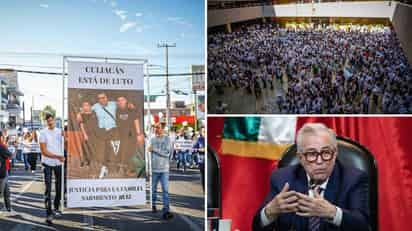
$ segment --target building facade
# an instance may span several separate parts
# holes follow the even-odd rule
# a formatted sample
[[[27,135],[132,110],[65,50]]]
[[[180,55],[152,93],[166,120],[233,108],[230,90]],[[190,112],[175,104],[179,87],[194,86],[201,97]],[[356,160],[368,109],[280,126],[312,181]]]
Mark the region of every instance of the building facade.
[[[22,127],[23,123],[23,119],[22,117],[23,113],[23,109],[21,99],[24,94],[20,91],[18,83],[18,75],[16,70],[10,69],[0,69],[0,91],[1,96],[0,117],[0,124],[2,129],[14,130]]]

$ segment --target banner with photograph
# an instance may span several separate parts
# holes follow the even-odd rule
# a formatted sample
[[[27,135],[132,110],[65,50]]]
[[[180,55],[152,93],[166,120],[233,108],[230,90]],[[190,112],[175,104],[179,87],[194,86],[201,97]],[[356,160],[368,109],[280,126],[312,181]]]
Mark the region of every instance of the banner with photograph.
[[[107,207],[141,205],[146,203],[145,179],[146,175],[145,171],[143,117],[144,94],[143,85],[144,79],[143,64],[68,61],[68,111],[67,148],[68,152],[67,175],[67,208],[92,207]]]

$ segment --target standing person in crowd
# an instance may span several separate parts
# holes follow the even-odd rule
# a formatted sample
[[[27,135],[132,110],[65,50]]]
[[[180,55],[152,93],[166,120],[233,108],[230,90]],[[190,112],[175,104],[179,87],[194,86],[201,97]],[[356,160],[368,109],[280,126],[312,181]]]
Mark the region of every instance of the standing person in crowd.
[[[18,135],[16,138],[16,146],[17,148],[16,159],[20,161],[24,161],[23,156],[23,144],[22,142],[23,140],[21,135]]]
[[[156,204],[157,196],[157,186],[160,180],[162,189],[163,199],[163,219],[169,220],[173,218],[173,214],[169,210],[169,195],[168,191],[169,187],[169,158],[171,154],[172,150],[172,144],[170,138],[164,134],[162,124],[158,123],[154,125],[155,131],[155,136],[151,138],[150,143],[148,150],[151,154],[152,172],[152,210],[154,213],[157,212]]]
[[[11,212],[10,193],[8,182],[8,177],[7,160],[11,158],[13,156],[12,155],[9,151],[2,132],[0,130],[0,195],[4,197],[4,201],[5,205],[7,211]]]
[[[170,130],[169,134],[169,138],[171,139],[173,150],[172,149],[172,154],[170,158],[172,160],[178,161],[178,158],[176,150],[174,149],[174,145],[176,138],[176,128],[174,127],[173,126]]]
[[[178,171],[182,165],[183,167],[182,171],[184,172],[186,171],[188,155],[189,155],[189,150],[184,149],[180,147],[179,146],[179,145],[175,143],[175,148],[177,152],[178,158],[177,167]],[[181,128],[178,132],[177,136],[176,137],[176,141],[182,141],[187,140],[187,138],[185,134],[184,128]]]
[[[29,156],[31,152],[31,134],[30,132],[26,132],[23,137],[22,146],[23,144],[23,159],[26,172],[27,170],[28,172],[30,167],[29,160]]]
[[[198,154],[198,162],[201,175],[201,179],[203,190],[204,188],[204,181],[205,183],[204,173],[205,169],[204,169],[205,147],[205,136],[204,138],[205,133],[205,129],[203,126],[200,130],[200,136],[197,138],[193,147],[193,150],[197,152]]]
[[[59,211],[61,195],[62,175],[62,164],[65,159],[63,152],[63,134],[61,129],[55,127],[55,123],[54,116],[50,114],[46,114],[45,119],[47,124],[47,128],[44,128],[40,133],[40,147],[42,155],[42,163],[44,167],[45,191],[45,204],[47,217],[46,220],[47,224],[51,225],[53,220],[54,216],[60,216],[61,214]],[[54,200],[54,212],[52,209],[52,200],[51,196],[52,186],[52,178],[53,172],[55,177],[55,190],[56,194]]]
[[[30,164],[31,173],[35,173],[36,168],[37,164],[37,159],[40,152],[40,147],[39,145],[36,131],[33,131],[31,137],[30,149],[30,153],[28,155],[29,164]]]
[[[9,172],[9,176],[11,173],[11,168],[14,168],[14,166],[16,159],[16,155],[17,151],[16,147],[16,143],[14,141],[12,142],[6,142],[10,145],[8,145],[8,150],[12,155],[11,160],[11,164]]]

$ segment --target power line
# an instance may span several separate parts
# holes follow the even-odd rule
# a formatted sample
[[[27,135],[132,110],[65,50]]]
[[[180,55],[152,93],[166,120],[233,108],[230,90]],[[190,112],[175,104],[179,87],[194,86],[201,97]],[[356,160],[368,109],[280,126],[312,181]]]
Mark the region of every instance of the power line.
[[[164,74],[157,74],[143,75],[146,77],[167,77],[165,76],[173,77],[186,76],[201,75],[205,75],[205,72],[196,72],[194,73],[182,73]],[[55,72],[37,71],[23,70],[15,69],[16,72],[23,73],[33,74],[52,75],[58,75],[60,76],[64,73],[59,72]],[[65,77],[66,76],[69,74],[65,73]]]
[[[10,63],[0,63],[0,66],[16,67],[25,68],[41,68],[58,69],[62,69],[62,67],[60,66],[48,66],[30,65],[14,64]],[[169,69],[180,69],[187,66],[169,66]],[[150,66],[154,66],[157,67],[157,66],[161,67],[161,65],[156,65],[154,64]]]
[[[21,67],[25,68],[23,67],[38,68],[44,68],[57,69],[61,69],[61,67],[55,66],[44,66],[28,65],[12,64],[3,63],[1,64],[0,65],[3,66],[8,66],[17,67]]]
[[[82,56],[82,54],[59,53],[47,52],[24,52],[4,51],[0,51],[0,54],[9,56],[22,57],[45,57],[50,58],[68,56]],[[205,55],[201,52],[179,52],[181,53],[176,53],[172,56],[176,59],[181,59],[193,57],[197,57],[201,58]],[[113,56],[127,58],[134,58],[138,57],[140,58],[143,56],[136,56],[136,54],[118,53],[113,53],[109,52],[111,53],[100,54],[102,53],[92,53],[88,55],[97,56]],[[153,53],[150,53],[146,54],[141,54],[143,55],[153,57],[161,57],[162,55],[163,54]]]

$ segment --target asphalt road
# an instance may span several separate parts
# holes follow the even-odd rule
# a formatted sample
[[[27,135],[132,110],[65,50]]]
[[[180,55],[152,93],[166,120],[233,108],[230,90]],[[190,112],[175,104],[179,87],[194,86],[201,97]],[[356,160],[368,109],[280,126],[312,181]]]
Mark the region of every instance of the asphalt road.
[[[44,190],[43,173],[39,166],[37,170],[34,174],[25,171],[21,163],[17,163],[9,179],[9,183],[11,188],[11,197],[14,213],[2,212],[0,216],[0,230],[14,231],[47,230],[161,230],[194,230],[192,231],[204,230],[204,195],[200,180],[200,174],[198,169],[191,169],[184,173],[178,171],[174,168],[175,164],[171,165],[169,188],[171,212],[175,215],[173,219],[166,221],[161,218],[161,212],[152,213],[149,205],[142,207],[136,207],[118,208],[114,209],[106,208],[95,209],[94,211],[82,211],[70,209],[65,209],[62,217],[54,219],[54,224],[50,226],[45,223],[46,216],[43,196]],[[161,211],[161,204],[157,207]]]

